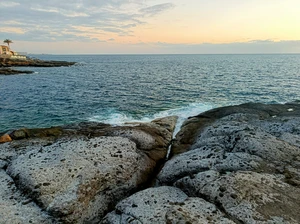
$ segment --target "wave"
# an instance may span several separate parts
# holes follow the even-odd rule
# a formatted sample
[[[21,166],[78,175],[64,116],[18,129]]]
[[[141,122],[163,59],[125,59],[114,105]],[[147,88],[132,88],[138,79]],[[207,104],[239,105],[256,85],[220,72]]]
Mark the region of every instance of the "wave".
[[[106,123],[113,125],[126,125],[126,123],[141,122],[141,123],[145,122],[149,122],[155,119],[170,116],[178,116],[176,127],[174,131],[174,137],[178,133],[183,123],[188,117],[195,116],[203,112],[211,109],[215,107],[215,105],[202,103],[191,103],[182,107],[158,112],[154,114],[150,114],[142,117],[143,118],[136,118],[132,115],[119,112],[113,109],[109,110],[105,114],[99,115],[94,116],[88,119],[90,121]]]

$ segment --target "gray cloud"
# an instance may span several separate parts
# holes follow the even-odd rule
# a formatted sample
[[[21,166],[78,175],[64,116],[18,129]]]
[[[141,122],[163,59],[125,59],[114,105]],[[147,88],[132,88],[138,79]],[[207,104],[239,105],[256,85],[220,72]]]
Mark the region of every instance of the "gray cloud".
[[[174,7],[175,5],[172,3],[163,3],[165,4],[160,4],[144,8],[140,9],[139,11],[147,16],[154,16],[161,13]]]
[[[268,40],[253,40],[246,42],[240,42],[217,44],[208,43],[198,44],[172,44],[160,42],[154,43],[153,42],[152,46],[160,50],[161,53],[172,54],[172,53],[193,54],[261,54],[292,53],[300,53],[300,40],[284,40],[280,41]]]
[[[9,1],[3,1],[5,2],[0,2],[0,6],[1,8],[14,7],[20,5],[20,3]]]
[[[42,41],[73,40],[77,38],[83,38],[86,40],[95,38],[95,36],[89,38],[89,34],[95,34],[95,30],[99,33],[103,32],[116,34],[120,36],[133,35],[131,29],[147,22],[144,19],[145,16],[154,16],[157,14],[169,9],[173,4],[169,3],[148,7],[139,0],[73,0],[67,0],[63,1],[59,0],[44,1],[36,0],[17,0],[13,1],[3,0],[0,4],[2,10],[0,15],[1,27],[4,30],[3,35],[7,36],[11,39],[33,41]],[[85,31],[80,30],[79,27],[86,27]]]

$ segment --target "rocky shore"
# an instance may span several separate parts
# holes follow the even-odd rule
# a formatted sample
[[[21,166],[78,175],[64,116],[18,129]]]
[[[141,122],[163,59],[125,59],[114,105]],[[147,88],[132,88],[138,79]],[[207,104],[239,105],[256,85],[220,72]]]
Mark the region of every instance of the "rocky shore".
[[[9,68],[3,68],[5,69],[0,69],[0,75],[8,75],[23,74],[31,74],[35,72],[31,71],[22,71]]]
[[[286,104],[274,104],[270,105],[251,103],[213,109],[186,120],[176,138],[172,140],[177,117],[168,117],[155,120],[149,123],[137,123],[126,126],[114,126],[96,123],[83,123],[58,127],[35,129],[21,129],[0,134],[0,147],[0,220],[5,223],[183,223],[300,223],[300,101]],[[166,162],[166,156],[171,142],[171,157]]]
[[[21,71],[13,69],[8,68],[11,67],[55,67],[70,66],[76,64],[76,62],[58,61],[46,61],[37,59],[27,58],[27,60],[21,60],[5,58],[0,58],[0,75],[10,75],[15,74],[30,73],[34,73],[31,71]]]

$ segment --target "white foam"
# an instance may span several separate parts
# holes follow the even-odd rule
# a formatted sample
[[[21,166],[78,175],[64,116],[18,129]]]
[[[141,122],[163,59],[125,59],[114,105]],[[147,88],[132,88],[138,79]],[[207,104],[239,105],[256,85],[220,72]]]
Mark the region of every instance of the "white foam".
[[[105,115],[102,116],[100,115],[95,116],[89,119],[91,121],[101,122],[106,123],[113,125],[124,125],[125,123],[134,122],[147,122],[151,121],[151,119],[145,118],[141,119],[141,120],[133,118],[131,115],[127,115],[123,113],[113,112],[112,113]]]
[[[191,103],[187,105],[179,108],[177,108],[163,111],[150,115],[145,116],[140,119],[136,119],[131,115],[123,113],[114,110],[106,111],[108,112],[104,115],[99,115],[91,117],[89,120],[92,121],[107,123],[113,125],[126,125],[126,123],[135,122],[149,122],[155,119],[170,116],[178,116],[178,120],[176,126],[173,136],[175,136],[179,131],[183,123],[188,117],[195,116],[205,111],[212,109],[214,105],[202,103]]]
[[[169,110],[160,112],[154,115],[156,119],[157,118],[162,117],[171,116],[175,115],[178,116],[178,119],[175,130],[174,131],[174,136],[178,133],[183,123],[188,117],[195,116],[205,111],[209,110],[213,108],[213,105],[211,105],[200,103],[190,103],[189,105],[179,108]]]

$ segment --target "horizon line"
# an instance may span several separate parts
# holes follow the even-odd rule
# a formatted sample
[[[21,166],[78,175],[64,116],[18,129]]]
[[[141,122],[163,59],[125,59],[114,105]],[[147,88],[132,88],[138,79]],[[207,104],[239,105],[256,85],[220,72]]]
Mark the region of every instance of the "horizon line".
[[[27,55],[300,55],[300,51],[299,53],[27,53]]]

